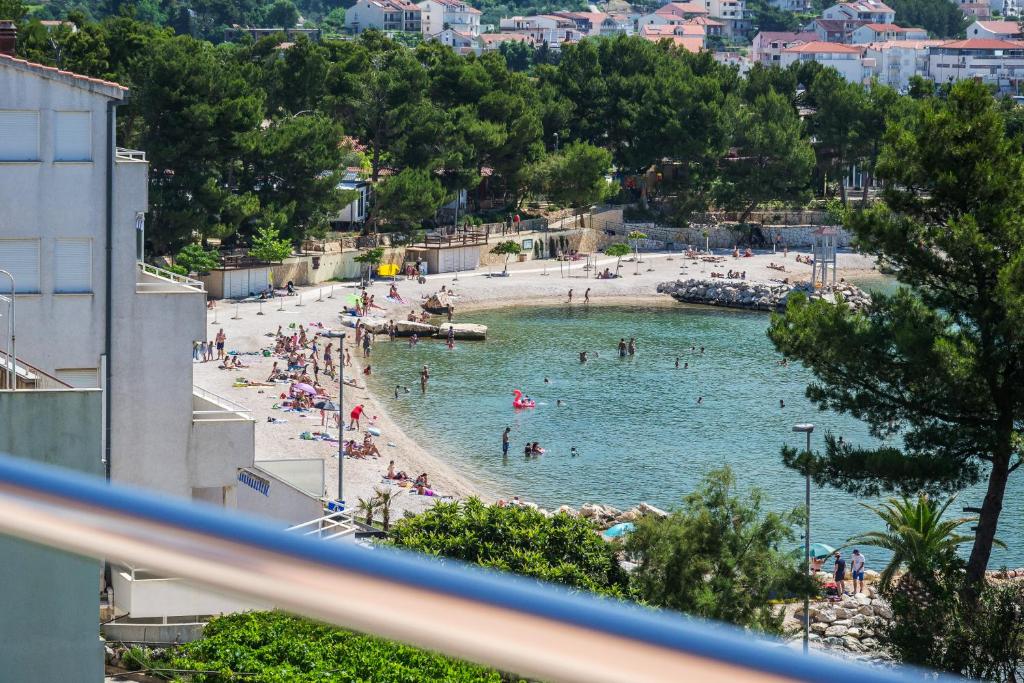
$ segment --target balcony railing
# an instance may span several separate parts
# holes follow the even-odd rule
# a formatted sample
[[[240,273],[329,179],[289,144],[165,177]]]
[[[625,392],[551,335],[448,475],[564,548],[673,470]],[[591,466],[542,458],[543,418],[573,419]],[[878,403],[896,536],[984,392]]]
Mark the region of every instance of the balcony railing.
[[[137,265],[141,275],[156,279],[152,280],[139,279],[136,283],[137,292],[144,292],[155,293],[167,290],[167,286],[173,284],[180,285],[200,292],[205,291],[203,282],[156,266],[139,261]]]
[[[217,407],[212,409],[193,410],[193,421],[202,420],[244,419],[251,420],[251,410],[231,400],[199,387],[193,386],[193,396]]]
[[[117,147],[116,150],[116,157],[118,160],[129,161],[137,161],[146,162],[146,154],[144,151],[128,149],[127,148]]]
[[[151,568],[155,576],[179,576],[257,602],[382,637],[395,639],[533,678],[576,683],[616,683],[620,681],[679,682],[856,680],[860,683],[892,683],[922,679],[922,672],[878,668],[817,654],[804,654],[753,634],[709,622],[570,592],[531,580],[382,548],[368,550],[349,543],[316,543],[293,533],[285,533],[266,522],[228,514],[211,506],[178,501],[53,466],[0,455],[0,532],[39,544],[125,565],[139,564]]]
[[[326,541],[339,539],[354,534],[358,527],[356,525],[351,514],[346,512],[331,512],[325,509],[325,515],[301,524],[290,527],[286,531],[307,537]]]

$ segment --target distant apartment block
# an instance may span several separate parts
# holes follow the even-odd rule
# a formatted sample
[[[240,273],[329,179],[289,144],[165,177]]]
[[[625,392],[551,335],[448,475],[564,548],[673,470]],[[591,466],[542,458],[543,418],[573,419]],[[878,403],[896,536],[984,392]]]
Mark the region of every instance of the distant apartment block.
[[[345,27],[356,35],[370,29],[374,29],[387,32],[407,32],[420,33],[422,29],[422,10],[417,5],[401,0],[357,0],[356,4],[346,10]]]
[[[859,27],[853,30],[850,35],[850,43],[855,44],[909,40],[928,40],[928,35],[924,28],[911,28],[901,27],[894,24],[879,24],[871,23]]]
[[[936,83],[945,83],[968,79],[978,80],[1004,90],[1010,89],[1016,81],[1024,78],[1024,43],[1004,40],[971,38],[971,39],[944,42],[929,49],[929,74]]]
[[[799,32],[771,32],[761,31],[753,37],[751,52],[751,62],[766,65],[780,65],[782,52],[786,48],[818,41],[818,34],[809,31]]]
[[[427,36],[434,36],[447,29],[464,36],[470,36],[474,38],[480,34],[481,28],[480,24],[481,12],[466,3],[459,0],[426,0],[417,4],[421,14],[421,30]]]
[[[987,21],[979,20],[971,24],[966,31],[966,35],[968,39],[973,39],[977,38],[986,39],[1009,40],[1020,40],[1024,36],[1017,21]]]
[[[946,41],[939,40],[898,40],[872,43],[865,46],[865,58],[870,60],[870,76],[882,84],[904,92],[909,88],[911,78],[915,76],[927,76],[929,72],[929,49]]]
[[[836,69],[843,78],[849,82],[863,84],[865,80],[865,66],[862,62],[863,48],[835,43],[819,42],[811,42],[804,44],[796,45],[782,49],[779,65],[784,68],[794,63],[812,61],[820,63],[822,66]]]

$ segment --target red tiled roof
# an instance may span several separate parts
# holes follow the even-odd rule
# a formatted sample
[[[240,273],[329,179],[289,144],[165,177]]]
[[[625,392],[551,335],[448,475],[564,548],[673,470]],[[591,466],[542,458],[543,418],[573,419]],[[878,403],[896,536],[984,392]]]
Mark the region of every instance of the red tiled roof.
[[[988,50],[993,49],[998,49],[1002,50],[1009,49],[1019,50],[1024,48],[1024,43],[995,39],[969,39],[965,40],[948,41],[950,42],[942,43],[938,47],[954,49],[981,49]]]
[[[786,42],[795,42],[799,41],[808,42],[819,40],[817,35],[814,31],[796,32],[772,32],[762,31],[755,36],[755,40],[760,37],[761,42],[773,42],[777,41]]]
[[[658,9],[654,14],[674,16],[682,16],[686,14],[707,15],[709,13],[706,7],[701,2],[689,2],[685,3],[679,2],[670,2]]]
[[[105,80],[86,76],[68,71],[61,70],[57,68],[24,60],[7,54],[0,53],[0,66],[7,65],[13,65],[33,71],[40,72],[41,75],[48,76],[60,76],[70,78],[87,83],[104,86],[122,91],[122,93],[126,93],[128,88],[115,82]]]
[[[820,41],[819,41],[786,48],[782,52],[795,53],[842,53],[857,54],[861,53],[861,48],[851,46],[837,43],[832,43]]]
[[[991,32],[999,34],[1008,34],[1013,35],[1021,33],[1020,25],[1014,21],[1002,21],[994,20],[990,21],[984,20],[980,20],[976,22],[984,29]]]

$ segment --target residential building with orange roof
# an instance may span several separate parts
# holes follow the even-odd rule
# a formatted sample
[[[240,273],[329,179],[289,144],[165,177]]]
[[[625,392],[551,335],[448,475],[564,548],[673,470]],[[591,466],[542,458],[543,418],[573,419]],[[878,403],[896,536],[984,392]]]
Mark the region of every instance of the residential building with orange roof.
[[[818,35],[812,31],[796,32],[777,32],[761,31],[752,39],[751,61],[765,65],[780,64],[782,50],[791,46],[805,44],[819,40]]]
[[[558,50],[563,43],[577,41],[584,36],[579,30],[575,22],[565,17],[554,15],[534,15],[530,16],[516,16],[500,19],[499,25],[502,32],[525,34],[533,44],[538,45],[545,43],[554,50]]]
[[[1015,82],[1024,78],[1024,42],[995,39],[970,38],[965,40],[946,41],[929,48],[929,76],[937,83],[945,83],[968,79],[976,79],[1004,90],[1009,90]]]
[[[586,36],[593,36],[606,35],[602,31],[613,29],[617,26],[616,22],[610,18],[608,14],[601,12],[575,12],[562,11],[553,13],[556,15],[568,19],[574,22],[581,35]]]
[[[928,40],[928,32],[922,28],[915,28],[901,27],[894,24],[886,24],[868,23],[853,30],[850,35],[850,43],[855,44],[866,44],[880,42],[907,40]]]
[[[1024,35],[1021,30],[1020,25],[1017,21],[994,20],[990,21],[978,20],[968,26],[966,33],[967,39],[976,38],[998,39],[1009,40],[1020,40]]]
[[[817,62],[826,67],[834,68],[848,83],[865,83],[865,67],[862,61],[864,48],[836,43],[817,41],[792,46],[782,50],[779,65],[784,68],[798,61],[804,62],[811,61]]]

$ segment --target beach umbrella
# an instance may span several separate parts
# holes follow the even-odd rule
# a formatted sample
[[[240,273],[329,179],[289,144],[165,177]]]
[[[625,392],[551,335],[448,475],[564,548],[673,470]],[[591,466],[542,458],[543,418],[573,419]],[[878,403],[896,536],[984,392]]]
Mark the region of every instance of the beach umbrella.
[[[631,532],[635,529],[635,525],[631,522],[626,522],[617,524],[604,531],[602,535],[607,538],[619,538]]]
[[[310,385],[305,383],[297,383],[293,385],[293,390],[300,391],[310,395],[316,395],[316,389]]]
[[[830,556],[836,552],[834,548],[826,544],[820,543],[815,543],[810,546],[810,556],[815,559],[820,558],[824,558]]]
[[[327,411],[338,411],[339,409],[338,405],[331,401],[321,401],[314,404],[315,408]]]

